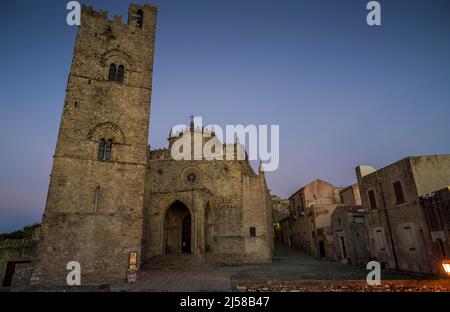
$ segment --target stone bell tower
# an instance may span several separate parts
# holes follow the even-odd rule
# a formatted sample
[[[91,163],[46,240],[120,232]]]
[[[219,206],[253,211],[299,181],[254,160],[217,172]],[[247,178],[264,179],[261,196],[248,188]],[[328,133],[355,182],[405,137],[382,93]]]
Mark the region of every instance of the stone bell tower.
[[[94,11],[92,7],[83,6],[68,82],[64,106],[56,148],[38,250],[38,258],[31,283],[65,285],[68,262],[76,261],[81,265],[81,284],[105,283],[125,280],[129,262],[130,253],[137,253],[139,262],[141,254],[144,190],[148,148],[148,137],[157,8],[153,6],[132,4],[129,9],[128,24],[123,24],[120,16],[115,16],[113,21],[107,19],[108,12]]]

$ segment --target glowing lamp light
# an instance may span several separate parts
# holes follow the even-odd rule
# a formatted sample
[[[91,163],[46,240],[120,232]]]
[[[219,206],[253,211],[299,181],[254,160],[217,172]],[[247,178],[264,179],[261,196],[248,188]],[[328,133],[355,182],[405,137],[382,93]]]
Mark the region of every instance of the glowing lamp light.
[[[450,260],[443,260],[442,265],[445,271],[449,276],[450,274]]]

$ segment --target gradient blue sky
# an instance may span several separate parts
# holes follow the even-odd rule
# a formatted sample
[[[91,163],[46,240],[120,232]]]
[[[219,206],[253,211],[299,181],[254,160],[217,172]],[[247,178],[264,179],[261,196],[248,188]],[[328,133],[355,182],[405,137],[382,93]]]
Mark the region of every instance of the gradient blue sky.
[[[169,128],[180,123],[186,123],[189,115],[203,116],[205,123],[228,124],[279,124],[281,135],[281,159],[279,171],[266,174],[272,193],[287,197],[300,186],[319,177],[341,186],[355,182],[354,166],[368,164],[380,167],[409,155],[450,153],[450,1],[410,0],[382,0],[382,27],[374,28],[366,24],[366,0],[327,1],[323,0],[291,1],[212,0],[206,1],[165,0],[153,1],[159,8],[150,130],[150,143],[153,148],[165,147]],[[67,1],[55,0],[25,1],[2,1],[0,13],[1,64],[0,87],[0,232],[9,231],[40,220],[43,212],[76,31],[65,23]],[[126,16],[129,0],[97,0],[86,2],[114,14]]]

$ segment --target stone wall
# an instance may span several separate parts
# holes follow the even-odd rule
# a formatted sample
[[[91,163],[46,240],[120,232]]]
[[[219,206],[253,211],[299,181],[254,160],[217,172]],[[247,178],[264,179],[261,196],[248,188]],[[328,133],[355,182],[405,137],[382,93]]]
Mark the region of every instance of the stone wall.
[[[38,250],[38,259],[32,279],[32,284],[65,284],[66,266],[69,261],[77,261],[81,264],[82,283],[95,284],[125,280],[130,252],[138,252],[140,257],[143,222],[144,188],[147,159],[147,150],[156,20],[156,7],[130,5],[128,24],[122,24],[120,16],[113,21],[107,20],[107,12],[97,12],[90,7],[82,6],[82,23],[78,31],[55,154]],[[102,160],[98,158],[101,139],[112,141],[111,159]],[[110,78],[111,63],[117,67],[124,66],[125,70],[123,82]],[[136,22],[136,15],[139,9],[143,12],[142,28]]]
[[[30,262],[34,260],[36,255],[36,241],[27,239],[8,239],[0,242],[0,286],[4,286],[5,276],[7,269],[8,263],[17,262]],[[20,272],[20,265],[16,263],[15,268],[16,272],[13,277]]]
[[[249,175],[243,175],[242,185],[243,187],[243,196],[242,198],[244,214],[244,221],[242,235],[246,240],[245,251],[246,255],[242,262],[251,263],[258,263],[271,262],[274,254],[274,227],[272,209],[272,201],[266,183],[264,172],[260,170],[259,176]],[[256,234],[253,238],[251,234],[251,228],[255,228]]]
[[[233,282],[233,290],[240,292],[428,292],[450,292],[450,280],[393,280],[383,281],[381,285],[375,286],[369,286],[366,281],[329,280],[315,280],[309,281],[305,280],[295,281],[237,281]]]
[[[367,244],[367,240],[364,223],[365,216],[361,211],[361,206],[338,206],[331,216],[331,223],[334,239],[334,260],[339,262],[356,265],[365,266],[369,260],[369,252]]]

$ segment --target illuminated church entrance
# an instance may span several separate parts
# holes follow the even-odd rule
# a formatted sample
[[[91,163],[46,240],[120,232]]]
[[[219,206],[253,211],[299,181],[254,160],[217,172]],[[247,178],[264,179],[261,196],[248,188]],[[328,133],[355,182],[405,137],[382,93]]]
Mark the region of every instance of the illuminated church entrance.
[[[166,213],[164,224],[164,240],[165,252],[166,254],[183,253],[191,253],[191,222],[192,222],[190,213],[187,207],[183,203],[179,201],[175,201],[168,209]]]

